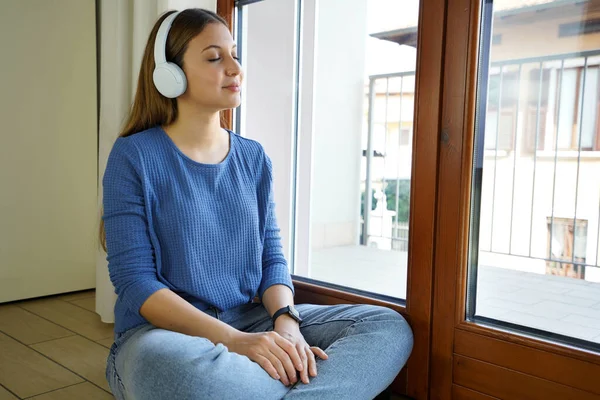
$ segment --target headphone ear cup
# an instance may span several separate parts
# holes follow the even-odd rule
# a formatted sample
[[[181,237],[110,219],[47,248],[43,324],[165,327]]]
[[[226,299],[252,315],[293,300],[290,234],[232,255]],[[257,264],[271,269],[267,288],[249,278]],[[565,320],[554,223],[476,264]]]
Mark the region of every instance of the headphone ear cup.
[[[175,98],[185,93],[187,86],[187,81],[183,70],[177,65],[168,61],[167,63],[157,64],[153,73],[153,78],[154,84],[158,91],[164,96],[168,98]]]

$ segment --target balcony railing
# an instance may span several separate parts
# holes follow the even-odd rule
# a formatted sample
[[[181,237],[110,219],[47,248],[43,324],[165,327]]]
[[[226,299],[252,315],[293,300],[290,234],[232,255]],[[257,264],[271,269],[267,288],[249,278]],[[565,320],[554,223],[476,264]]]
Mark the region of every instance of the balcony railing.
[[[402,251],[408,251],[408,219],[410,184],[410,165],[412,134],[412,112],[414,101],[414,72],[399,73],[369,76],[367,132],[366,148],[363,152],[366,163],[363,197],[362,226],[361,244],[387,249]],[[377,207],[373,203],[373,197],[376,197]],[[367,197],[366,193],[376,193]]]
[[[587,52],[493,62],[489,68],[488,95],[485,116],[479,114],[479,123],[484,124],[485,140],[476,151],[476,160],[482,168],[481,199],[474,210],[479,216],[479,234],[475,243],[481,251],[502,255],[517,256],[529,260],[545,263],[546,273],[586,279],[586,268],[592,268],[599,272],[600,208],[600,82],[600,50]],[[402,251],[407,251],[407,219],[402,221],[402,182],[410,181],[410,163],[402,149],[412,149],[412,101],[414,97],[414,72],[371,76],[369,80],[366,148],[364,152],[363,217],[361,244]],[[594,272],[595,280],[600,280],[600,273]],[[377,206],[373,208],[373,196],[374,191]]]

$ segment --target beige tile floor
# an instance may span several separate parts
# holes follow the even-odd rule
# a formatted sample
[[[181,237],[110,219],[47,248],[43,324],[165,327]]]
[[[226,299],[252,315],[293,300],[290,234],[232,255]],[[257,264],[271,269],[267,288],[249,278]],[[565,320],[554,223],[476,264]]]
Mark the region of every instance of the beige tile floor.
[[[49,297],[0,305],[0,400],[28,399],[43,400],[108,400],[113,399],[104,376],[105,363],[112,343],[113,325],[102,323],[98,315],[93,311],[95,306],[95,292],[91,290],[77,293]]]
[[[113,341],[113,324],[103,324],[95,311],[95,291],[91,290],[66,295],[62,295],[5,304],[0,304],[0,400],[30,399],[41,400],[113,400],[104,375],[106,359]],[[401,400],[405,397],[393,396],[391,400]]]

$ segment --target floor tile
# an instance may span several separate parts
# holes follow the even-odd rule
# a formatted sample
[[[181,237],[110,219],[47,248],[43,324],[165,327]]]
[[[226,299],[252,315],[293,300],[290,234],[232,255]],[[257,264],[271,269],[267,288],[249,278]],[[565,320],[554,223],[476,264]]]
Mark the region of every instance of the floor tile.
[[[0,386],[0,400],[18,400],[18,398],[13,395],[7,390]]]
[[[33,397],[27,400],[83,400],[81,399],[90,400],[114,400],[114,397],[110,394],[94,385],[88,382],[78,384],[65,388]]]
[[[560,320],[567,316],[575,313],[582,308],[575,305],[565,303],[558,301],[544,300],[539,303],[532,306],[524,306],[521,311],[525,313],[534,315],[540,317],[548,318],[556,320]]]
[[[95,313],[95,297],[96,296],[92,297],[70,301],[73,304],[86,309]]]
[[[589,318],[593,318],[597,320],[598,321],[600,321],[600,309],[596,309],[588,307],[586,308],[582,307],[577,309],[574,313],[575,314],[584,316]],[[600,329],[599,332],[600,334]]]
[[[0,332],[0,383],[8,389],[22,398],[36,395],[84,381],[81,378],[28,347],[5,335]]]
[[[520,312],[512,312],[502,317],[503,320],[517,324],[569,336],[586,340],[590,340],[597,335],[598,330],[572,323],[567,323],[563,320],[558,320],[540,317],[533,315]]]
[[[484,316],[490,318],[497,319],[501,319],[505,315],[511,312],[510,310],[503,308],[490,305],[486,302],[477,302],[476,311],[476,315]]]
[[[51,298],[17,303],[19,306],[31,312],[92,340],[98,340],[113,337],[113,324],[106,324],[101,321],[99,315],[67,302]]]
[[[76,292],[71,293],[62,295],[56,296],[56,298],[64,301],[70,301],[87,298],[94,297],[95,297],[95,291],[93,288],[92,290],[88,290]]]
[[[600,285],[596,286],[580,288],[570,291],[565,294],[566,297],[572,297],[589,299],[591,304],[592,305],[596,303],[600,297]]]
[[[586,327],[593,328],[600,332],[600,320],[581,315],[570,315],[561,320],[569,324],[577,324]]]
[[[105,347],[109,348],[110,349],[114,341],[114,338],[112,337],[110,338],[104,339],[96,341],[98,343]]]
[[[589,307],[594,304],[596,300],[592,300],[592,299],[581,296],[575,296],[567,293],[554,296],[554,300],[559,301],[563,303],[583,307]]]
[[[46,320],[19,307],[11,305],[0,306],[0,330],[15,339],[25,344],[31,344],[54,339],[75,335],[75,333]]]
[[[74,372],[108,391],[110,390],[107,383],[105,376],[106,361],[109,353],[108,349],[101,345],[79,336],[74,336],[32,345],[31,347]]]

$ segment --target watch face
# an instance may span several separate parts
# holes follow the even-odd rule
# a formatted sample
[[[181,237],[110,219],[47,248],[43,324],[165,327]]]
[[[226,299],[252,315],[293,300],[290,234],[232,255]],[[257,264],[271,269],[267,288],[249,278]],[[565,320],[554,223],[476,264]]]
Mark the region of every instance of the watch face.
[[[299,312],[294,308],[296,307],[290,306],[289,309],[290,313],[294,315],[297,319],[301,319],[300,318]]]

